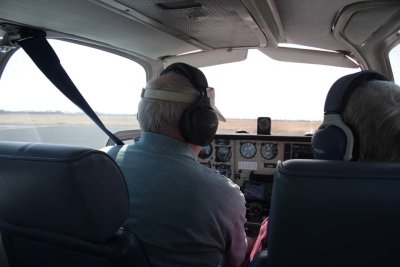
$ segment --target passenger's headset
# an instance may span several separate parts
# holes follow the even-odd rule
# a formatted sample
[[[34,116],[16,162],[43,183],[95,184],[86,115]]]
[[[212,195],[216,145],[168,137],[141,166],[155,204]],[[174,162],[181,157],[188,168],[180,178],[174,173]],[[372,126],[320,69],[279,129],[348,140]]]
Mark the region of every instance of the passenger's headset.
[[[312,138],[312,147],[314,158],[318,159],[339,160],[343,160],[348,161],[353,159],[353,153],[355,146],[358,142],[355,139],[352,130],[343,121],[341,115],[345,108],[348,100],[355,89],[365,82],[373,80],[379,80],[388,81],[388,79],[379,73],[372,71],[362,71],[354,74],[347,75],[339,79],[334,83],[329,91],[325,102],[324,113],[324,119],[320,127],[314,134]]]
[[[160,76],[173,72],[180,74],[187,78],[191,83],[195,89],[199,90],[199,95],[191,95],[168,91],[160,90],[146,90],[142,93],[142,97],[154,99],[186,103],[193,103],[193,105],[184,111],[179,124],[181,134],[186,141],[192,144],[203,146],[210,144],[214,137],[218,127],[218,118],[217,114],[210,105],[210,100],[207,94],[208,83],[206,77],[200,70],[185,63],[174,63],[161,72]]]

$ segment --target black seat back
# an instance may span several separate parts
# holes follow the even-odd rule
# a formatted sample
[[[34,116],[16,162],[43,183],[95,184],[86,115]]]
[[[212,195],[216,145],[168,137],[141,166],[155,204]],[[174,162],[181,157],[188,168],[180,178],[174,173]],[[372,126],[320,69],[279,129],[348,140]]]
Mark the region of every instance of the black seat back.
[[[289,160],[279,164],[275,175],[269,223],[268,258],[268,266],[329,265],[400,266],[400,164],[351,162],[320,160]]]
[[[10,266],[148,266],[148,261],[139,241],[133,233],[121,227],[128,215],[129,202],[126,184],[119,168],[112,158],[100,151],[86,148],[58,145],[5,142],[0,142],[0,228],[2,240]]]

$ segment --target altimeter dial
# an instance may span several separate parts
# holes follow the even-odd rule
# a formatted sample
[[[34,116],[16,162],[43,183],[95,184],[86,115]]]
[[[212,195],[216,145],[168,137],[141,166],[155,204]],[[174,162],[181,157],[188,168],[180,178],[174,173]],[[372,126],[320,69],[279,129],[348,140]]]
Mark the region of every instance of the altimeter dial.
[[[247,159],[253,158],[256,154],[257,152],[256,145],[253,143],[249,142],[245,142],[240,145],[240,152],[241,156]]]
[[[277,144],[271,143],[264,143],[266,144],[262,144],[261,151],[261,153],[262,157],[268,160],[274,159],[277,156],[278,152]]]

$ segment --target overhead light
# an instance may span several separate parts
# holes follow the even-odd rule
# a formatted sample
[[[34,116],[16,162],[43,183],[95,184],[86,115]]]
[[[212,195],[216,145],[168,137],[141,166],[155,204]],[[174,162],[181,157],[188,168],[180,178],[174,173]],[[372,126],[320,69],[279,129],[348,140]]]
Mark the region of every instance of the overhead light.
[[[320,51],[330,52],[334,52],[335,51],[324,49],[313,47],[300,45],[294,44],[284,43],[280,43],[279,42],[278,47],[290,48],[301,49],[311,50]]]

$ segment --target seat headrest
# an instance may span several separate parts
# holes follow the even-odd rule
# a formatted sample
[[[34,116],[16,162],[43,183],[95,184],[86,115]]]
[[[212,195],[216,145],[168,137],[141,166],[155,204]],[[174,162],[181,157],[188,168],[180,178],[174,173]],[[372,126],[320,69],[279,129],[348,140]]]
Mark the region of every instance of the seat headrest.
[[[279,162],[275,173],[268,225],[268,265],[275,266],[327,266],[342,266],[346,264],[353,266],[398,266],[400,261],[398,250],[400,237],[400,214],[398,210],[400,203],[400,164],[395,163],[339,161],[331,160],[314,160],[296,159]]]
[[[103,242],[112,236],[127,218],[129,202],[127,188],[122,174],[118,166],[111,157],[102,151],[86,148],[62,145],[24,143],[12,142],[0,142],[0,220],[5,222],[23,227],[39,229],[72,236],[95,242]]]

